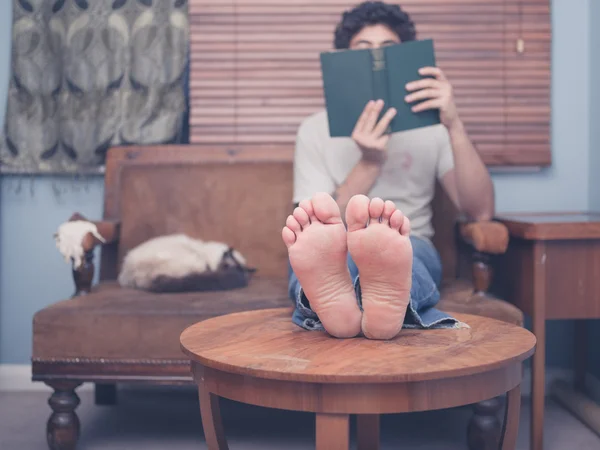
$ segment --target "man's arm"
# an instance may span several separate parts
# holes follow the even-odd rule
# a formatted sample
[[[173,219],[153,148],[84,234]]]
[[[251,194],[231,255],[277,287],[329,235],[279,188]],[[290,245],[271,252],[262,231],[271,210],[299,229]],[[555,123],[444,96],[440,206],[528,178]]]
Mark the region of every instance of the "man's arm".
[[[453,96],[452,87],[440,68],[428,67],[420,70],[421,76],[434,76],[407,84],[406,89],[414,92],[406,96],[406,101],[411,103],[418,100],[425,100],[411,108],[414,112],[418,112],[430,109],[440,109],[440,120],[448,130],[454,157],[454,169],[448,171],[441,180],[445,190],[459,209],[475,220],[488,220],[494,216],[494,193],[493,184],[488,171],[468,136],[463,124],[458,115]]]
[[[454,155],[454,168],[447,172],[442,178],[442,184],[449,195],[453,191],[456,197],[455,202],[458,208],[474,220],[490,220],[494,214],[494,189],[489,173],[470,140],[460,120],[455,126],[456,128],[449,129],[449,133]]]

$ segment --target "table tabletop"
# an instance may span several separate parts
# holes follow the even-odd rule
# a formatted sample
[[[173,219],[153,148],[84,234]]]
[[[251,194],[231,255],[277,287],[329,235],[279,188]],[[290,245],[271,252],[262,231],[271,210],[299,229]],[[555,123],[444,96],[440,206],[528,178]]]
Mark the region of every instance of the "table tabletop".
[[[209,319],[191,326],[183,332],[180,339],[182,350],[194,361],[205,367],[239,375],[246,375],[265,379],[325,383],[376,383],[424,381],[483,373],[523,361],[533,354],[536,342],[534,335],[525,329],[511,324],[483,317],[464,314],[454,315],[469,328],[424,330],[404,329],[394,340],[384,341],[368,340],[362,337],[351,339],[335,339],[322,332],[304,330],[292,324],[289,309],[271,309],[237,313]]]
[[[506,225],[512,237],[532,240],[594,239],[600,238],[600,212],[548,212],[546,213],[524,213],[500,214],[495,218]]]

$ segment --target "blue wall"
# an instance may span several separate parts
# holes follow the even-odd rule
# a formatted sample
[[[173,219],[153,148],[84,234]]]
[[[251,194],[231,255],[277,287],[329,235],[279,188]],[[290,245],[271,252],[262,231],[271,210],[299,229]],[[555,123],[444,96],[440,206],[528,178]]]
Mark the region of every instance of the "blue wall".
[[[590,22],[596,25],[590,28],[590,137],[590,147],[589,170],[590,181],[589,186],[589,199],[590,209],[600,212],[600,28],[597,23],[600,18],[600,1],[592,0],[590,3]]]
[[[497,196],[497,210],[502,212],[511,211],[539,211],[562,210],[567,211],[584,210],[588,209],[589,107],[589,77],[590,55],[589,46],[590,28],[587,16],[590,12],[590,3],[598,3],[598,0],[551,0],[553,33],[552,54],[552,148],[553,158],[552,167],[537,174],[495,174],[494,179]]]
[[[31,323],[33,314],[41,308],[59,299],[65,298],[72,294],[73,286],[69,267],[58,253],[52,237],[58,225],[76,211],[91,217],[100,217],[103,194],[101,177],[84,181],[66,177],[41,177],[5,176],[1,178],[0,199],[0,363],[27,363],[31,353]],[[11,0],[0,0],[0,123],[3,124],[10,52]]]
[[[10,9],[6,4],[10,2],[5,1],[4,4],[0,4],[0,127],[3,127],[5,111],[5,107],[6,87],[8,83],[9,67],[10,23],[11,18]],[[5,297],[3,287],[4,286],[3,279],[2,270],[5,266],[4,257],[4,249],[2,229],[3,229],[2,223],[5,216],[2,206],[2,189],[3,181],[0,177],[0,363],[3,359],[2,342],[6,341],[9,337],[3,333],[5,319],[6,315],[3,311],[3,300]],[[18,358],[22,360],[24,357]]]
[[[55,301],[70,296],[73,288],[69,269],[55,249],[52,235],[58,225],[76,210],[92,218],[101,216],[102,180],[98,178],[84,181],[61,177],[3,177],[1,181],[0,216],[0,363],[27,363],[30,357],[31,337],[31,318],[35,311]],[[589,3],[595,3],[593,9],[600,14],[600,5],[594,1],[553,0],[553,87],[552,92],[553,114],[553,167],[538,173],[494,174],[498,211],[582,210],[587,208],[590,197],[588,182],[590,155],[590,107],[589,103],[590,31],[587,15],[591,12]],[[10,0],[0,0],[0,106],[5,102],[10,50]],[[549,356],[549,363],[564,365],[569,363],[566,344],[571,336],[572,324],[568,323],[549,324],[549,346],[554,350]],[[4,112],[0,108],[0,124]]]
[[[600,17],[600,1],[596,0],[590,0],[590,24],[595,24],[595,26],[590,26],[590,146],[589,169],[589,205],[591,210],[600,211],[600,29],[597,24]],[[591,357],[591,371],[596,377],[600,377],[600,353],[595,345],[590,345]],[[596,321],[590,325],[591,332],[589,338],[591,342],[600,342],[600,321]]]

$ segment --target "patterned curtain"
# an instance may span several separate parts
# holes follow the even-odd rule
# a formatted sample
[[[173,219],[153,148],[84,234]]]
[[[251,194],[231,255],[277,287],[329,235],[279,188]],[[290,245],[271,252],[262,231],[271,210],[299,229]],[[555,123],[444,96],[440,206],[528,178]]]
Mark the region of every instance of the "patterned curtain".
[[[0,171],[5,172],[36,173],[92,173],[101,171],[109,146],[119,145],[181,142],[186,110],[185,84],[188,55],[188,21],[186,0],[13,0],[12,63],[5,124],[0,144]]]

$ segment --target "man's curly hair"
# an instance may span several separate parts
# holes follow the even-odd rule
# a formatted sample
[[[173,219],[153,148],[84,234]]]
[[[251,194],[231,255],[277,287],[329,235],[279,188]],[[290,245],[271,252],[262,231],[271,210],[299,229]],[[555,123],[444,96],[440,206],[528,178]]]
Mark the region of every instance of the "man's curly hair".
[[[389,4],[379,1],[367,1],[358,5],[351,10],[344,12],[341,22],[337,25],[334,35],[334,45],[336,49],[348,49],[352,38],[365,27],[371,25],[383,24],[387,26],[399,36],[401,42],[411,41],[416,39],[416,31],[415,26],[408,14],[401,9],[399,5]]]

